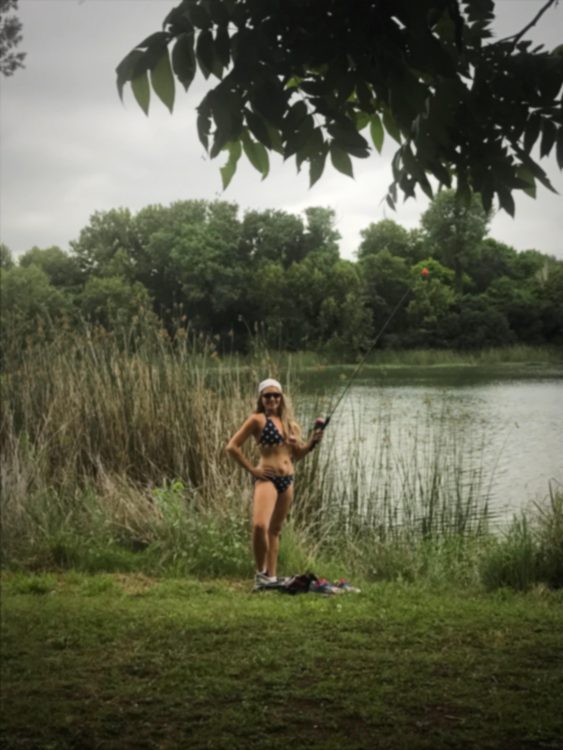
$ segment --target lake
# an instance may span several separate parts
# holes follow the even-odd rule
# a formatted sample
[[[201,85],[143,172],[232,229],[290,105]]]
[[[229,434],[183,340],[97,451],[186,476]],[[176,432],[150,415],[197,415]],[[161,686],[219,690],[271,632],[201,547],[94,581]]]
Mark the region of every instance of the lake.
[[[563,372],[543,370],[512,374],[508,368],[376,368],[372,367],[361,370],[337,408],[326,434],[322,449],[327,468],[337,486],[336,494],[350,502],[349,483],[355,484],[354,501],[362,514],[369,513],[370,505],[384,502],[384,498],[426,497],[438,487],[448,502],[477,502],[481,510],[484,506],[493,523],[503,524],[515,514],[548,497],[550,482],[561,487],[563,483]],[[307,411],[327,412],[341,393],[354,368],[325,367],[300,376],[301,385],[308,397]]]

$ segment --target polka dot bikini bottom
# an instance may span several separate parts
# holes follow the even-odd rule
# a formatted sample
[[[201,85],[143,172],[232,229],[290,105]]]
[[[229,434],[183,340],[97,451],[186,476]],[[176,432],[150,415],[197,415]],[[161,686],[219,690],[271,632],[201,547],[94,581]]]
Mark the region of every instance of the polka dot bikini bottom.
[[[281,475],[279,476],[269,477],[267,481],[271,481],[277,489],[279,495],[284,492],[290,487],[294,480],[294,475]],[[255,479],[254,479],[254,481],[260,481]]]

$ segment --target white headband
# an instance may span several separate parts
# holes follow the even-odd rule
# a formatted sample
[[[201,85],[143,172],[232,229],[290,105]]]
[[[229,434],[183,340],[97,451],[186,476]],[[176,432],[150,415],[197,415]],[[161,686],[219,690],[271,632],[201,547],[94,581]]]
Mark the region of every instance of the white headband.
[[[278,389],[281,394],[282,392],[282,388],[280,384],[277,380],[270,378],[264,380],[259,384],[258,389],[258,394],[261,394],[264,389],[268,387],[274,387]]]

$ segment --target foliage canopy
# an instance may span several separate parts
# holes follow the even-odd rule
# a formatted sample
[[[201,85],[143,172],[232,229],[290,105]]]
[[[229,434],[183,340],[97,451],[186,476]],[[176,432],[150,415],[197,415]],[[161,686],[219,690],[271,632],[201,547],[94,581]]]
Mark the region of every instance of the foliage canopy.
[[[364,353],[407,290],[412,290],[380,341],[383,348],[479,348],[516,343],[556,345],[563,343],[563,262],[533,249],[521,253],[486,236],[487,218],[476,196],[467,210],[456,202],[453,190],[442,190],[423,215],[419,229],[407,230],[387,218],[362,229],[357,263],[340,257],[334,210],[326,207],[309,207],[300,217],[280,210],[246,211],[241,217],[236,203],[196,200],[147,206],[135,214],[124,208],[95,213],[72,244],[70,256],[57,247],[33,248],[13,262],[9,248],[0,244],[0,333],[3,337],[2,361],[19,361],[26,345],[57,335],[57,331],[84,330],[84,324],[125,333],[128,341],[155,326],[180,342],[185,339],[207,341],[219,352],[246,352],[263,346],[281,351],[317,350],[342,359]]]
[[[11,15],[12,11],[17,11],[18,0],[0,0],[0,73],[5,76],[10,76],[19,68],[23,67],[26,54],[22,52],[15,52],[14,49],[22,41],[22,23],[15,15]]]
[[[175,96],[175,79],[188,90],[198,69],[210,83],[198,109],[197,127],[200,141],[213,158],[224,152],[226,161],[221,169],[224,188],[230,183],[242,152],[265,178],[269,171],[269,152],[276,151],[286,159],[294,156],[298,167],[308,164],[311,186],[321,177],[328,157],[336,169],[353,177],[352,157],[365,158],[382,148],[385,132],[399,143],[392,162],[393,180],[386,199],[393,208],[399,191],[411,198],[418,187],[432,197],[431,177],[444,186],[456,185],[458,196],[468,200],[472,192],[480,193],[486,211],[496,198],[502,208],[514,215],[514,189],[535,195],[537,181],[553,191],[549,178],[530,153],[538,143],[540,159],[555,150],[559,166],[563,168],[563,45],[550,52],[524,39],[525,32],[557,0],[548,0],[526,29],[508,38],[493,41],[494,0],[333,0],[321,3],[314,0],[182,0],[166,17],[162,28],[138,44],[117,66],[117,84],[120,95],[128,82],[140,107],[148,114],[151,89],[172,112]]]

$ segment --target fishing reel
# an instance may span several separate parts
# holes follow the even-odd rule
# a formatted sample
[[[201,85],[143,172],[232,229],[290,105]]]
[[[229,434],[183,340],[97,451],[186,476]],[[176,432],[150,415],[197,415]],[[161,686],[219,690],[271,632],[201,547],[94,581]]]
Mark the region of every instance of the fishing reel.
[[[331,417],[332,416],[327,416],[326,418],[320,417],[316,419],[313,427],[313,431],[319,430],[324,431],[324,430],[328,425],[330,421]]]
[[[319,430],[324,432],[330,421],[331,417],[330,415],[325,418],[319,416],[315,421],[313,428],[313,432]],[[315,442],[312,446],[313,450],[316,447],[317,443]]]

